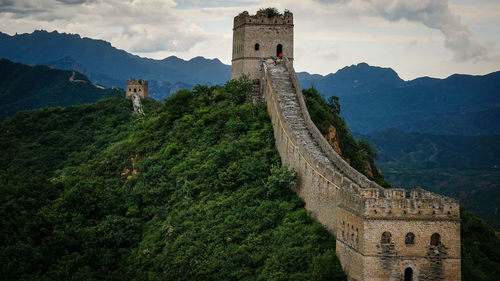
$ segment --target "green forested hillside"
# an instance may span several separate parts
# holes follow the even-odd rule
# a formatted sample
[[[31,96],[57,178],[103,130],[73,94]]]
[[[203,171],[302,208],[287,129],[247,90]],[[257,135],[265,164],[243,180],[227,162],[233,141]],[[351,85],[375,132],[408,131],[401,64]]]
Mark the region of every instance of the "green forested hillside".
[[[20,112],[0,124],[0,274],[0,280],[346,280],[335,254],[335,237],[310,219],[301,201],[289,187],[296,178],[293,173],[282,167],[275,147],[272,127],[264,104],[255,105],[247,101],[251,83],[232,81],[221,87],[196,86],[192,91],[182,90],[162,103],[144,100],[146,117],[133,116],[131,101],[115,98],[106,99],[94,104]],[[462,280],[492,280],[499,275],[499,243],[492,230],[476,217],[463,210],[462,221]],[[318,96],[316,101],[323,104]]]
[[[49,107],[64,106],[94,102],[106,97],[110,97],[115,95],[115,91],[110,89],[101,89],[96,87],[82,74],[75,72],[72,78],[73,72],[54,69],[40,65],[32,67],[27,65],[12,62],[5,59],[0,59],[0,121],[12,115],[18,111],[35,109]]]
[[[232,81],[223,87],[197,87],[192,91],[181,91],[161,104],[149,101],[145,104],[147,117],[133,117],[130,101],[113,98],[94,104],[19,113],[0,124],[0,195],[1,232],[0,237],[0,279],[7,280],[319,280],[346,280],[335,255],[335,239],[321,225],[310,220],[301,200],[289,189],[295,175],[282,167],[275,147],[271,124],[264,105],[256,106],[246,100],[251,84]]]

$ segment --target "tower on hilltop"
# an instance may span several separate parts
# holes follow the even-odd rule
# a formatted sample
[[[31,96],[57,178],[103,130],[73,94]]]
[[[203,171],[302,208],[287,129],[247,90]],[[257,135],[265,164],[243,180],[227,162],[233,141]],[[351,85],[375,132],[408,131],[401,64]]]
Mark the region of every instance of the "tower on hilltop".
[[[147,98],[148,96],[148,81],[147,81],[140,79],[137,81],[133,78],[129,79],[131,80],[127,80],[126,93],[126,98],[128,99],[132,99],[133,94],[136,93],[143,99]]]
[[[236,79],[244,74],[249,76],[250,79],[260,79],[260,63],[262,59],[277,56],[281,53],[293,63],[293,14],[287,10],[283,14],[275,13],[269,13],[268,10],[273,10],[269,9],[259,10],[256,15],[251,16],[246,10],[234,18],[233,35],[233,45],[232,58],[231,79]]]

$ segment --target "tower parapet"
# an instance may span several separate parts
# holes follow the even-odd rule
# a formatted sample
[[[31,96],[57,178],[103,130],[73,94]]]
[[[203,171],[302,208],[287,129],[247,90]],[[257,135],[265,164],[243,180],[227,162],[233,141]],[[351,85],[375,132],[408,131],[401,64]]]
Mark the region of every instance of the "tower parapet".
[[[234,29],[235,29],[245,24],[266,25],[271,25],[275,24],[280,25],[293,25],[293,13],[289,12],[290,11],[285,11],[283,15],[277,15],[270,18],[267,13],[263,11],[258,11],[255,15],[251,16],[246,10],[234,18]]]
[[[427,191],[419,188],[412,190],[408,193],[405,189],[389,189],[383,190],[372,188],[365,188],[356,193],[349,190],[343,190],[339,199],[339,207],[347,209],[356,215],[367,219],[422,220],[443,220],[458,221],[460,220],[458,200]]]

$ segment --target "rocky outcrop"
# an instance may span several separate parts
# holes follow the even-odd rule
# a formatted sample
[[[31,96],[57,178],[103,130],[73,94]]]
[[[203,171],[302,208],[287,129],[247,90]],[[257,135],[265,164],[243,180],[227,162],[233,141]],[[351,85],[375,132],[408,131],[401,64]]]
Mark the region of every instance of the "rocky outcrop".
[[[338,139],[337,138],[337,132],[336,128],[332,125],[330,125],[329,129],[328,127],[328,132],[325,136],[325,138],[328,142],[333,148],[340,156],[343,156],[340,148]]]

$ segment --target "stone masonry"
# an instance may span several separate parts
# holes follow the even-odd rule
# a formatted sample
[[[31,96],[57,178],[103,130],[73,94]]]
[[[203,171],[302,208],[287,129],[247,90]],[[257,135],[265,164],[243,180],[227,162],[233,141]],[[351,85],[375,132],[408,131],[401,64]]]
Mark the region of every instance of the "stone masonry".
[[[315,126],[309,116],[297,78],[290,60],[286,59],[283,63],[276,65],[270,61],[267,53],[250,61],[243,57],[242,62],[255,62],[257,66],[249,68],[251,77],[259,79],[273,125],[277,148],[284,164],[298,172],[298,182],[294,190],[304,201],[313,218],[322,223],[337,238],[337,253],[349,280],[397,280],[406,281],[429,280],[460,280],[460,230],[459,207],[457,200],[419,189],[407,193],[405,189],[385,189],[379,186],[351,167],[337,154]],[[242,23],[259,17],[251,17],[245,12],[235,18],[235,32]],[[235,64],[233,51],[233,62],[232,79],[245,73],[239,63]],[[260,33],[265,35],[269,25],[256,25],[264,30]],[[286,16],[278,18],[284,25],[288,24]],[[242,39],[242,44],[255,44]],[[292,18],[291,12],[287,17]],[[272,23],[272,19],[265,20]],[[293,46],[293,40],[289,46]]]

